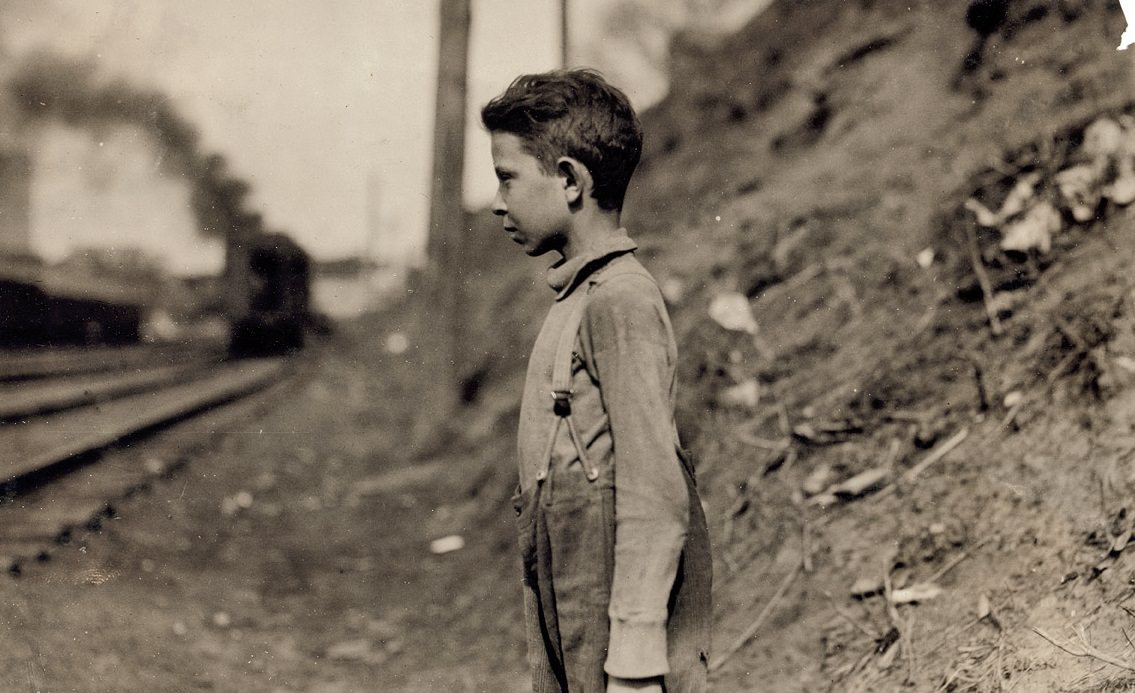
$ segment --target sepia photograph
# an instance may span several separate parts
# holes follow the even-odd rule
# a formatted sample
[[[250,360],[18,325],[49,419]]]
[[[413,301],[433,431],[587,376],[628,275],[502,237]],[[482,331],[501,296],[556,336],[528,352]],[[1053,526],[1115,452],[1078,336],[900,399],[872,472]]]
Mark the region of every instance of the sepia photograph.
[[[0,0],[0,693],[892,693],[1074,693],[1135,690],[1135,0],[133,0]]]

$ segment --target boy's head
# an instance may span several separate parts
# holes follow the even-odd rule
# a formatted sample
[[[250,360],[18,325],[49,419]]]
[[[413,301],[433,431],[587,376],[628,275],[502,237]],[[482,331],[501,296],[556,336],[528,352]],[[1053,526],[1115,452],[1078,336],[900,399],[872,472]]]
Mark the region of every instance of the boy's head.
[[[525,150],[539,161],[546,175],[555,174],[559,157],[572,157],[587,167],[593,182],[592,196],[602,210],[621,211],[626,191],[642,152],[642,129],[638,118],[624,93],[611,85],[597,72],[585,69],[572,69],[520,76],[500,95],[483,107],[481,114],[483,125],[492,133],[509,133],[523,140]]]

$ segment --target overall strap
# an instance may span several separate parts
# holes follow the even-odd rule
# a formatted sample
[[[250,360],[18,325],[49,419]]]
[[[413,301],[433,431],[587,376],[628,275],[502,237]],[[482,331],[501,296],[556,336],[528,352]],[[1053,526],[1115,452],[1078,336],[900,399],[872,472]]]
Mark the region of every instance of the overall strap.
[[[637,262],[615,262],[603,266],[594,271],[588,280],[584,295],[580,297],[565,321],[560,336],[553,366],[552,391],[557,404],[564,400],[566,404],[566,412],[570,415],[570,406],[571,392],[570,388],[572,353],[582,322],[591,293],[599,284],[614,277],[627,274],[637,274],[653,281],[651,275]],[[557,393],[565,394],[562,398]]]
[[[565,422],[588,480],[593,481],[598,478],[599,472],[586,455],[585,444],[571,416],[571,403],[574,392],[571,387],[572,355],[591,293],[597,285],[603,281],[622,274],[637,274],[652,279],[648,272],[638,262],[620,262],[597,269],[588,281],[584,294],[577,300],[562,327],[553,363],[552,384],[553,411],[557,417],[546,448],[542,467],[537,474],[537,480],[541,481],[546,478],[552,452],[561,422]]]
[[[538,482],[543,481],[547,476],[552,453],[561,423],[567,422],[569,432],[589,481],[598,477],[598,469],[591,465],[585,453],[585,447],[571,416],[571,403],[574,392],[571,387],[571,377],[572,355],[576,338],[579,332],[590,291],[595,284],[589,282],[584,294],[577,299],[562,327],[553,363],[551,395],[553,399],[553,411],[556,417],[542,460],[542,465],[535,476]]]

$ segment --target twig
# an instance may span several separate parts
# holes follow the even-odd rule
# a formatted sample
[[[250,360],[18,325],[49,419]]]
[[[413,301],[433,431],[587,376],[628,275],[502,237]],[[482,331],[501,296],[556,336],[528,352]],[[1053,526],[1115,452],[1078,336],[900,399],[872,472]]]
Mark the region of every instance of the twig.
[[[742,443],[754,447],[775,452],[781,452],[787,449],[791,444],[791,438],[786,438],[779,440],[771,440],[755,436],[745,432],[739,431],[735,433],[735,438]]]
[[[884,570],[884,593],[887,609],[888,617],[894,628],[898,631],[900,636],[898,645],[903,648],[903,655],[907,665],[907,682],[913,681],[915,668],[912,632],[913,628],[913,614],[909,614],[905,622],[901,621],[893,601],[893,586],[888,572]],[[927,580],[933,584],[967,558],[976,550],[987,543],[993,537],[986,537],[964,553],[952,559]],[[947,680],[947,684],[954,679],[954,673]]]
[[[898,438],[893,438],[885,456],[883,466],[889,469],[898,461],[901,452],[902,444]]]
[[[893,411],[885,414],[882,419],[891,422],[902,422],[919,424],[923,424],[931,417],[931,413],[921,412]]]
[[[734,518],[731,516],[727,516],[724,522],[722,536],[722,545],[727,548],[732,539],[734,528]]]
[[[725,516],[725,523],[723,529],[723,545],[727,546],[732,541],[735,519],[745,512],[749,506],[751,501],[742,489],[740,494]]]
[[[972,224],[965,224],[971,263],[976,274],[982,291],[984,305],[993,335],[1000,336],[1003,332],[1003,328],[997,313],[996,308],[993,304],[993,288],[980,256],[976,233]]]
[[[1057,648],[1075,657],[1090,658],[1130,671],[1135,671],[1135,667],[1117,658],[1100,651],[1085,642],[1082,635],[1079,645],[1063,644],[1058,642],[1040,628],[1034,627],[1031,630]],[[1070,647],[1077,647],[1080,651],[1075,651]]]
[[[1060,377],[1070,364],[1082,356],[1081,352],[1075,351],[1068,354],[1050,371],[1046,377],[1046,384],[1051,385]]]
[[[801,527],[802,555],[802,560],[801,567],[804,573],[812,573],[813,567],[811,556],[811,547],[810,532],[806,514],[802,512],[799,514]]]
[[[966,358],[972,367],[978,399],[979,411],[985,413],[990,407],[984,381],[984,373],[981,365],[976,355],[972,353],[967,353]]]
[[[791,438],[792,430],[788,414],[787,409],[783,402],[778,400],[777,403],[777,410],[778,422],[783,436]]]
[[[875,500],[881,498],[894,491],[900,483],[908,483],[912,481],[927,468],[941,459],[961,443],[968,435],[968,427],[963,427],[952,437],[938,446],[923,460],[908,470],[895,482],[884,488],[874,495]]]
[[[907,645],[905,639],[901,621],[894,603],[893,594],[893,584],[890,577],[890,571],[889,567],[884,570],[883,576],[884,584],[884,596],[887,614],[892,627],[888,634],[894,634],[894,638],[888,638],[891,644],[884,649],[882,643],[875,651],[881,655],[877,663],[881,669],[888,669],[897,653],[893,648],[898,647],[905,650]]]
[[[715,659],[708,668],[711,672],[718,669],[744,646],[757,632],[775,608],[783,598],[788,589],[800,573],[802,568],[801,564],[797,563],[789,573],[785,576],[776,592],[755,620],[729,648]]]
[[[893,584],[890,577],[890,572],[888,568],[884,573],[883,577],[884,583],[884,593],[887,615],[893,627],[901,633],[901,623],[893,599]]]
[[[982,547],[992,539],[992,534],[978,542],[973,546],[954,558],[948,562],[928,579],[926,582],[935,583],[959,564],[971,556],[973,552]]]
[[[866,497],[866,502],[873,502],[888,495],[894,491],[899,482],[909,482],[919,473],[948,453],[968,436],[968,429],[963,428],[952,438],[942,444],[930,453],[928,457],[897,480],[883,487],[872,495]],[[893,439],[890,448],[886,454],[886,469],[896,463],[901,453],[901,442],[897,439]],[[825,526],[836,517],[834,513],[826,513],[817,521],[816,526]],[[811,501],[816,502],[823,494],[812,497]]]
[[[824,591],[823,593],[830,603],[833,609],[836,613],[847,621],[861,632],[873,640],[878,640],[880,635],[876,632],[869,630],[851,615],[841,608],[836,602],[830,592]]]
[[[785,291],[793,289],[810,281],[815,278],[828,269],[825,263],[821,262],[817,262],[810,265],[784,281],[770,287],[764,291],[758,296],[758,300],[768,300],[776,295]]]
[[[989,167],[996,174],[998,178],[1002,178],[1006,177],[1013,178],[1020,174],[1022,166],[1010,166],[999,157],[991,157]],[[989,183],[982,180],[990,176],[990,172],[985,172],[979,180],[983,185]]]
[[[798,458],[798,454],[795,448],[789,448],[784,453],[784,460],[781,464],[778,474],[783,477]]]
[[[1003,692],[1004,688],[1003,662],[1004,640],[1004,635],[1000,634],[998,642],[998,649],[996,669],[996,676],[998,683],[998,690]]]
[[[915,663],[915,655],[913,645],[913,613],[908,613],[903,634],[903,640],[902,644],[904,657],[907,665],[907,683],[912,683],[914,679]]]
[[[1054,320],[1057,331],[1075,347],[1078,352],[1082,353],[1086,353],[1091,350],[1089,346],[1078,332],[1065,320],[1058,317]]]
[[[1000,430],[1004,431],[1010,428],[1014,423],[1018,415],[1024,404],[1024,399],[1011,406],[1000,424]]]
[[[954,436],[937,447],[922,461],[910,469],[902,475],[901,481],[906,482],[912,481],[924,470],[938,461],[960,444],[968,435],[968,427],[963,427]]]

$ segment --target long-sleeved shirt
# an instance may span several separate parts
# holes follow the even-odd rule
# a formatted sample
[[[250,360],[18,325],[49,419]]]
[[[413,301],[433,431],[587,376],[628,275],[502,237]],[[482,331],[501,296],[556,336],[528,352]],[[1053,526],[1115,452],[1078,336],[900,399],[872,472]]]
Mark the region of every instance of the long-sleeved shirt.
[[[671,325],[656,283],[643,274],[619,273],[587,292],[587,279],[600,266],[639,261],[631,254],[636,246],[622,230],[600,245],[549,268],[548,282],[558,292],[531,353],[521,409],[518,441],[521,488],[533,486],[556,421],[551,394],[553,364],[562,327],[576,301],[588,300],[576,343],[572,381],[572,417],[582,437],[588,459],[594,466],[613,470],[615,493],[615,536],[613,576],[609,606],[610,630],[605,670],[611,675],[628,678],[657,676],[668,672],[666,635],[667,607],[689,523],[689,496],[675,447],[674,414],[676,348]],[[561,426],[551,450],[550,474],[554,484],[556,473],[580,461],[566,426]],[[579,570],[598,570],[599,566],[579,566]]]

